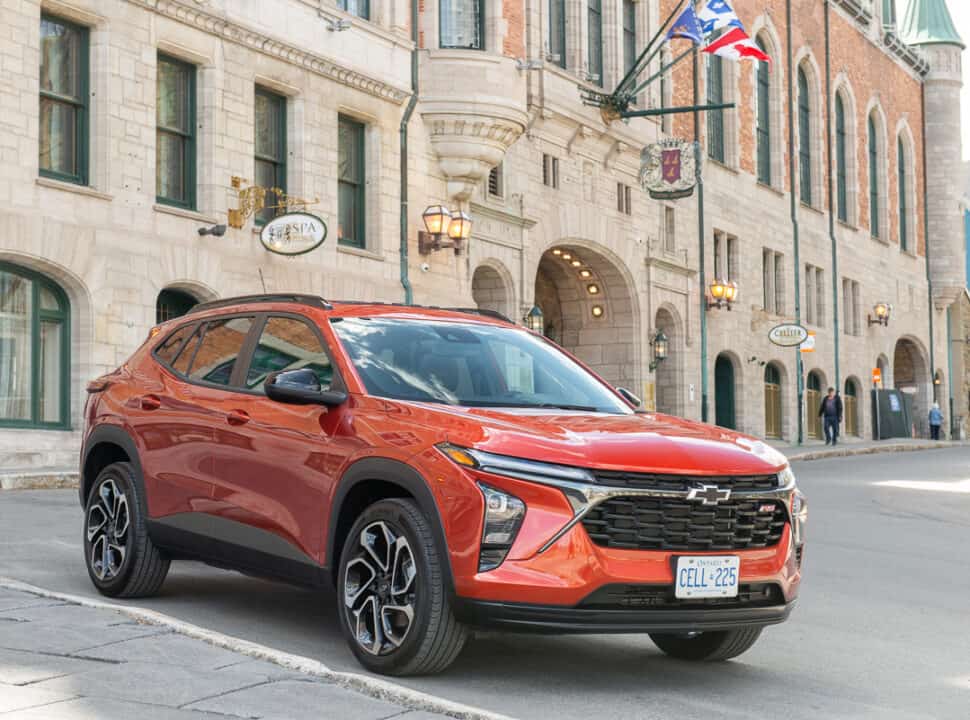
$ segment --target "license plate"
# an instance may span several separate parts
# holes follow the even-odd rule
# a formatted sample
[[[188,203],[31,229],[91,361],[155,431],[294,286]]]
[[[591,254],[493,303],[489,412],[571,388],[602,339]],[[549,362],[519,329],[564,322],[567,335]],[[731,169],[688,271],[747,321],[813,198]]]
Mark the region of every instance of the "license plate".
[[[740,558],[736,556],[678,556],[677,561],[675,579],[675,598],[680,599],[696,599],[703,598],[736,597],[738,593],[738,585]]]

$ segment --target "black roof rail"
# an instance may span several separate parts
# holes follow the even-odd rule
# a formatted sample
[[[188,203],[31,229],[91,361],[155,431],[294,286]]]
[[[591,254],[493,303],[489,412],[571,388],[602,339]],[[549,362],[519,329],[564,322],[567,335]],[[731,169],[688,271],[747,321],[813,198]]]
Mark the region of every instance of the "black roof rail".
[[[478,315],[489,317],[513,324],[516,324],[504,314],[490,309],[474,308],[447,307],[401,303],[397,302],[367,301],[357,300],[334,300],[333,302],[337,304],[350,305],[371,305],[407,308],[427,309]]]
[[[196,305],[187,312],[189,314],[242,304],[286,302],[302,304],[329,310],[333,309],[331,303],[319,296],[288,293],[290,294],[268,294],[240,296],[220,299]]]

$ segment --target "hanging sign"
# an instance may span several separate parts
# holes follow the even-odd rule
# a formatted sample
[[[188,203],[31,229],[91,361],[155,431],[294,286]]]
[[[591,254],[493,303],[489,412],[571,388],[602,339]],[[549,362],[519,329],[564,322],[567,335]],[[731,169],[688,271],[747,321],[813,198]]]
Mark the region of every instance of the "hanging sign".
[[[699,143],[675,139],[667,139],[662,142],[646,146],[641,153],[640,183],[653,199],[666,200],[685,198],[691,196],[700,177],[699,154]]]
[[[327,225],[320,217],[304,212],[292,212],[275,217],[264,225],[260,233],[260,240],[267,251],[277,254],[291,256],[307,253],[319,247],[327,237]]]
[[[816,335],[814,331],[808,331],[806,339],[801,344],[799,348],[802,353],[811,353],[815,352],[816,340]]]
[[[768,338],[774,344],[783,347],[795,347],[800,346],[809,338],[809,333],[803,326],[792,323],[786,323],[774,327],[769,331]]]

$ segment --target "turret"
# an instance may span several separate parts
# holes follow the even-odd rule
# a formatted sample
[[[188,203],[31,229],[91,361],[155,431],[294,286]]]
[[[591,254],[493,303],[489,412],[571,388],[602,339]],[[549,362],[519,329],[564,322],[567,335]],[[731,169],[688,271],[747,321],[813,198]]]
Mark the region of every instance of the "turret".
[[[927,240],[934,302],[940,308],[950,305],[965,288],[965,248],[961,208],[962,178],[961,124],[962,52],[964,44],[954,25],[945,0],[910,0],[898,32],[901,39],[910,45],[920,49],[930,64],[930,70],[925,79],[926,167],[928,236]]]

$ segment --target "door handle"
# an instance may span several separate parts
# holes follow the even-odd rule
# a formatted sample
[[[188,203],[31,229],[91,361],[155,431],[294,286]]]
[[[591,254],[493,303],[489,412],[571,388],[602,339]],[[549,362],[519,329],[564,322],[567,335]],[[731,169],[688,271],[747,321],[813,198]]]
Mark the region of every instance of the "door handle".
[[[234,426],[240,426],[245,424],[250,420],[250,416],[245,412],[241,410],[232,410],[227,413],[227,423]]]
[[[161,399],[155,395],[146,395],[141,398],[140,403],[141,408],[145,410],[155,410],[160,408],[161,404]]]

